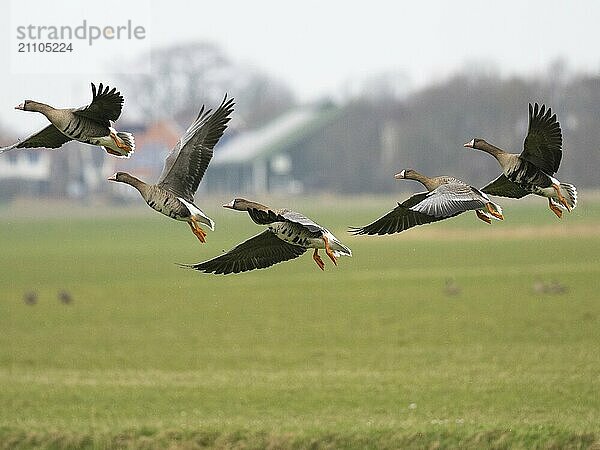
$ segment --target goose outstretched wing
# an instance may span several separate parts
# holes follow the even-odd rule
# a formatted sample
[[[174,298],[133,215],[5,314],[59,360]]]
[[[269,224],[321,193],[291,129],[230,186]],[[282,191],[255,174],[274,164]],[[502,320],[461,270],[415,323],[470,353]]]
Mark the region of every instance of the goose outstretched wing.
[[[267,230],[239,244],[229,251],[217,257],[201,263],[183,266],[208,273],[221,274],[239,273],[256,269],[266,268],[278,263],[299,257],[306,252],[306,248],[288,243],[280,239],[271,230]]]

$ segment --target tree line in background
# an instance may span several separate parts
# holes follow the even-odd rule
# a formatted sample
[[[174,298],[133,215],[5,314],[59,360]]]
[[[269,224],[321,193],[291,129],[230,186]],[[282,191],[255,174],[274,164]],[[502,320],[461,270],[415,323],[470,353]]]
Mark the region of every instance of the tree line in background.
[[[549,74],[548,78],[525,79],[517,77],[506,79],[488,75],[472,77],[465,74],[459,74],[443,82],[416,92],[403,100],[373,103],[367,99],[359,99],[346,107],[350,111],[348,120],[358,123],[365,121],[378,129],[380,145],[368,163],[371,180],[365,181],[357,190],[373,188],[373,181],[387,172],[388,177],[376,182],[376,188],[381,191],[392,189],[391,168],[413,167],[429,175],[454,175],[481,186],[499,174],[499,169],[495,161],[486,155],[463,147],[464,143],[475,137],[483,138],[510,152],[521,153],[527,131],[529,102],[545,103],[557,114],[563,133],[563,161],[559,172],[562,180],[569,180],[579,186],[598,187],[597,169],[600,165],[600,75],[580,75],[558,80]],[[352,134],[358,131],[354,126],[347,126],[345,142],[355,148],[346,148],[348,164],[353,166],[350,171],[364,170],[366,162],[360,153],[374,150],[352,146]],[[358,143],[361,136],[354,136]]]
[[[236,104],[236,116],[243,117],[244,125],[251,128],[262,125],[280,114],[294,105],[294,97],[288,86],[250,66],[233,62],[222,51],[218,46],[208,43],[179,45],[155,50],[149,55],[143,55],[139,58],[152,57],[152,71],[148,74],[123,75],[121,79],[122,91],[127,93],[126,107],[146,121],[174,118],[177,122],[186,123],[197,113],[201,105],[210,105],[219,104],[225,93],[237,99],[244,99]]]

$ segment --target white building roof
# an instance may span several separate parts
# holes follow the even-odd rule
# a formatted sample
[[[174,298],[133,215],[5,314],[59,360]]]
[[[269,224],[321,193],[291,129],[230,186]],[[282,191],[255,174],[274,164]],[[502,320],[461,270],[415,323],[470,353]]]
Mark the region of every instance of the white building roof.
[[[276,147],[283,144],[288,137],[309,127],[323,112],[323,106],[303,106],[287,112],[260,129],[245,131],[234,136],[217,148],[211,165],[221,165],[247,162]]]

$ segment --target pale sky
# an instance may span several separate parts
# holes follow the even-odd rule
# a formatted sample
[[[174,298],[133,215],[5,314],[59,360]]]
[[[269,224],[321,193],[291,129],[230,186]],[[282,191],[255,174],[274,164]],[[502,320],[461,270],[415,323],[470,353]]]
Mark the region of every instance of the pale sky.
[[[495,64],[502,75],[521,74],[531,76],[543,74],[549,63],[558,58],[565,59],[571,70],[597,73],[600,69],[600,26],[600,2],[594,0],[578,1],[554,1],[550,0],[489,2],[477,0],[429,1],[316,1],[288,2],[280,0],[210,1],[156,0],[145,2],[107,0],[101,4],[74,0],[13,0],[39,11],[56,24],[68,23],[73,14],[82,14],[82,5],[89,5],[83,12],[93,18],[98,7],[106,12],[103,17],[149,19],[148,36],[152,47],[161,47],[176,43],[209,41],[218,44],[231,59],[268,73],[289,85],[302,102],[338,94],[347,82],[383,72],[405,72],[415,88],[439,80],[469,64],[484,61]],[[117,78],[106,74],[90,73],[59,75],[14,73],[5,63],[0,75],[3,90],[0,96],[0,124],[23,136],[44,121],[12,108],[26,98],[36,99],[58,106],[76,106],[89,102],[89,82],[96,80],[109,82]],[[4,34],[0,55],[6,63],[12,56],[16,22],[7,14],[10,2],[0,2],[0,26]],[[133,5],[138,12],[129,12]]]

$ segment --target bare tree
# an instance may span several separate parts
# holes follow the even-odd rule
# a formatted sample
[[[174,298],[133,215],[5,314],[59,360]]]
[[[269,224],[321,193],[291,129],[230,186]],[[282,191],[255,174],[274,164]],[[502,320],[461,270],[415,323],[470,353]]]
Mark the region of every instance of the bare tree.
[[[220,101],[226,92],[237,99],[236,110],[244,122],[250,126],[260,124],[276,116],[293,105],[294,99],[288,87],[256,70],[231,61],[218,46],[210,43],[192,43],[173,46],[156,50],[149,55],[143,55],[139,58],[151,58],[151,72],[145,75],[123,76],[123,83],[129,96],[128,103],[137,115],[145,120],[156,120],[168,117],[186,122],[192,114],[196,114],[201,104],[214,105]]]

